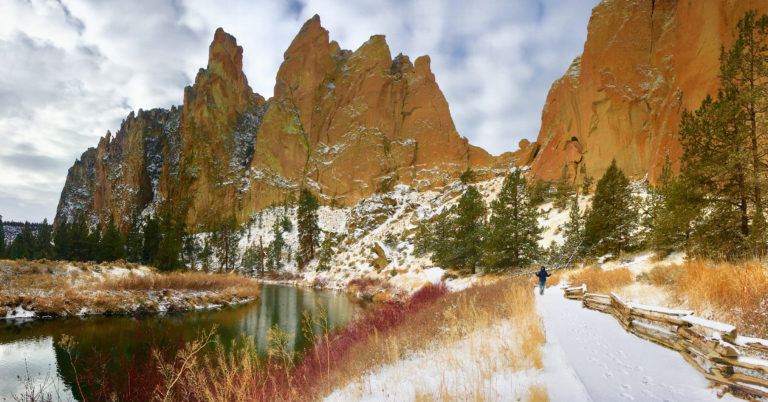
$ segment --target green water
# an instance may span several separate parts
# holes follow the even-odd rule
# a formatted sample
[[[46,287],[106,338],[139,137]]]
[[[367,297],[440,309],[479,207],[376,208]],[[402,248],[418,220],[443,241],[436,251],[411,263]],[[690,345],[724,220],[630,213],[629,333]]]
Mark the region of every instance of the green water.
[[[201,331],[217,326],[217,334],[226,345],[243,334],[253,336],[261,354],[267,351],[267,330],[277,323],[283,331],[293,334],[288,345],[298,352],[308,343],[302,333],[302,315],[305,310],[316,316],[319,302],[328,310],[328,321],[331,327],[341,326],[363,308],[358,302],[342,293],[295,288],[288,286],[263,285],[260,300],[242,306],[178,313],[131,317],[94,317],[44,320],[0,319],[0,400],[10,400],[24,390],[24,383],[19,377],[29,376],[37,387],[42,385],[56,400],[57,396],[64,400],[72,400],[75,373],[64,350],[57,346],[63,334],[71,335],[78,344],[74,351],[77,357],[75,364],[79,376],[91,378],[91,384],[112,384],[141,379],[142,369],[153,363],[149,354],[152,348],[174,353],[185,341],[194,340]],[[92,385],[85,393],[90,394],[99,385]]]

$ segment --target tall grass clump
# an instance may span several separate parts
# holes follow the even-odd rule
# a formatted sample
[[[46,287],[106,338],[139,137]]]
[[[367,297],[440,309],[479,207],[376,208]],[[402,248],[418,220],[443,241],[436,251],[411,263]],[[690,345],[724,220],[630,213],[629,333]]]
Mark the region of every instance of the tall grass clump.
[[[571,283],[575,286],[586,284],[588,293],[606,293],[617,290],[622,287],[630,284],[634,281],[632,273],[628,268],[621,268],[610,270],[604,270],[597,268],[585,268],[571,273],[570,278]]]
[[[719,319],[727,321],[736,326],[745,334],[765,338],[768,334],[768,269],[758,261],[754,261],[738,264],[727,262],[713,263],[695,259],[678,266],[669,267],[663,271],[666,275],[665,281],[679,297],[687,300],[689,307],[701,311],[711,311]]]

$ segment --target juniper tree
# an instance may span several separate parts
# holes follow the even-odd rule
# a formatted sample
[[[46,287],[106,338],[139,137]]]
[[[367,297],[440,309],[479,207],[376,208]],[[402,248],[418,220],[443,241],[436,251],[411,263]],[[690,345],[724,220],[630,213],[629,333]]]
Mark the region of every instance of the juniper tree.
[[[318,202],[315,196],[307,189],[303,188],[300,193],[298,209],[297,213],[299,249],[297,255],[298,268],[302,269],[315,257],[315,249],[319,244],[319,240],[320,230],[318,224]]]
[[[488,267],[505,269],[526,267],[539,257],[540,251],[537,241],[541,239],[542,228],[537,224],[538,210],[531,204],[526,181],[520,170],[515,170],[506,177],[497,199],[492,202],[491,207],[492,214],[489,220],[485,240],[484,262]]]
[[[584,248],[594,254],[598,255],[610,252],[620,252],[627,249],[631,242],[631,235],[637,224],[637,212],[634,207],[629,181],[621,170],[617,167],[614,159],[602,178],[598,181],[592,201],[592,207],[585,221],[584,232]]]

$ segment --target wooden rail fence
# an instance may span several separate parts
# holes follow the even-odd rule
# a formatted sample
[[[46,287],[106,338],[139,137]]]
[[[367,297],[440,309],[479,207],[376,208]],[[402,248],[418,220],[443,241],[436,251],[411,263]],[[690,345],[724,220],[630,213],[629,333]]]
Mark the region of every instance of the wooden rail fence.
[[[708,379],[738,396],[768,398],[768,340],[739,336],[734,326],[694,316],[692,311],[669,309],[624,301],[614,293],[607,295],[588,293],[585,285],[565,288],[565,298],[582,301],[583,307],[612,315],[625,330],[637,336],[678,352],[694,367]]]

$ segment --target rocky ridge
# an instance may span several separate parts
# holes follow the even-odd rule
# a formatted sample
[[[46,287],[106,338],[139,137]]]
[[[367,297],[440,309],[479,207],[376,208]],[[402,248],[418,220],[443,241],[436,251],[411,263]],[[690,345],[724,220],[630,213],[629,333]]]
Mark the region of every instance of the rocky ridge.
[[[600,177],[614,158],[625,173],[638,178],[648,174],[651,181],[658,177],[667,154],[675,166],[679,165],[681,149],[676,137],[682,111],[696,109],[707,94],[714,94],[718,87],[720,48],[732,42],[737,21],[750,9],[768,13],[768,0],[716,0],[704,2],[669,0],[603,0],[593,9],[583,54],[575,59],[565,75],[552,84],[542,114],[542,123],[535,146],[526,144],[537,151],[531,165],[534,176],[546,179],[555,179],[560,176],[563,165],[568,165],[575,180],[580,181],[580,165],[586,164],[588,175]]]
[[[210,46],[208,66],[198,72],[194,84],[186,88],[182,106],[131,113],[114,136],[110,132],[76,161],[69,171],[59,204],[56,221],[69,221],[84,213],[93,225],[115,218],[125,230],[132,215],[158,215],[162,206],[193,228],[203,228],[233,214],[239,222],[246,222],[256,211],[290,200],[301,186],[309,187],[326,204],[348,206],[377,192],[386,192],[401,183],[423,190],[449,181],[468,168],[490,168],[494,160],[486,151],[470,145],[455,129],[447,103],[432,74],[428,55],[412,61],[402,54],[392,57],[383,35],[374,35],[355,51],[341,49],[321,25],[318,15],[306,22],[285,53],[277,77],[273,97],[267,99],[253,92],[242,70],[242,47],[219,27]]]

